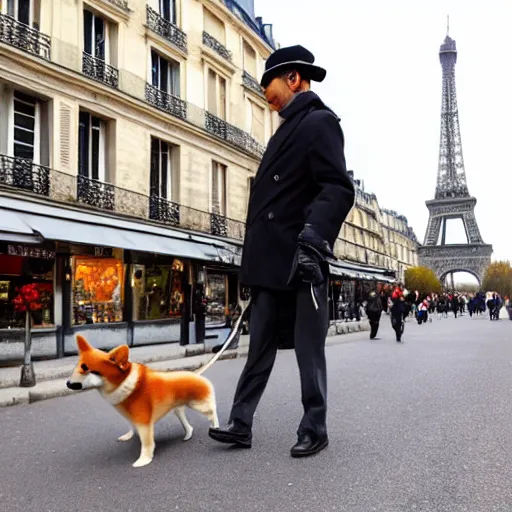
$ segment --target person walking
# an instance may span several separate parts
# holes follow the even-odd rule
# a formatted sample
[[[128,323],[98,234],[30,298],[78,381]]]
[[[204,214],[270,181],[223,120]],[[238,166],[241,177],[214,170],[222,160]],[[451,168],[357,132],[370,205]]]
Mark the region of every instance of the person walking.
[[[305,457],[319,452],[328,445],[326,418],[327,390],[325,343],[328,327],[328,259],[334,257],[332,249],[344,221],[353,206],[355,198],[354,186],[346,168],[344,153],[344,138],[339,119],[310,88],[311,81],[323,82],[327,70],[314,65],[314,55],[301,45],[277,49],[266,61],[261,83],[266,99],[272,110],[279,112],[282,122],[270,140],[251,188],[239,283],[252,288],[251,335],[248,357],[237,386],[227,428],[209,429],[210,437],[219,442],[247,448],[252,446],[253,416],[269,379],[275,360],[281,332],[293,342],[299,369],[304,413],[297,431],[297,442],[291,449],[292,457]]]
[[[396,334],[396,341],[400,343],[404,330],[404,322],[403,318],[404,306],[404,298],[402,293],[398,287],[393,293],[392,298],[391,296],[392,304],[390,310],[390,315],[392,327]]]
[[[378,332],[380,319],[382,312],[382,306],[380,298],[375,291],[371,291],[369,295],[368,301],[366,307],[366,313],[368,317],[370,325],[370,339],[372,340],[376,338]]]

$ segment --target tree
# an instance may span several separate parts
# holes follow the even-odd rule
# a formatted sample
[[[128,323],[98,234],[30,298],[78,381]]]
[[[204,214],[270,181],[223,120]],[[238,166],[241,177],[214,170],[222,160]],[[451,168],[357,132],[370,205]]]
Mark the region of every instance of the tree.
[[[510,262],[506,261],[498,261],[490,264],[486,271],[483,282],[483,288],[487,291],[497,292],[502,296],[512,296],[512,268]]]
[[[411,291],[417,290],[421,294],[440,293],[442,288],[439,280],[433,270],[427,267],[418,266],[409,268],[405,272],[405,287]]]
[[[35,386],[36,382],[34,370],[31,355],[31,350],[32,338],[31,334],[32,324],[32,312],[42,308],[41,297],[36,284],[28,284],[23,286],[18,290],[18,294],[13,300],[15,311],[25,313],[25,332],[24,355],[24,362],[21,373],[20,387],[30,387]]]

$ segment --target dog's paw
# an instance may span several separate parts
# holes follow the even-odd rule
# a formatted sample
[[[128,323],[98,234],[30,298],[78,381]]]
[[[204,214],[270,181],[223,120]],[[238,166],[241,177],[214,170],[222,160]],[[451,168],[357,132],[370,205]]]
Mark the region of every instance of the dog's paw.
[[[134,432],[135,431],[131,430],[125,434],[121,436],[116,440],[119,442],[125,442],[130,440],[133,438]]]
[[[141,456],[132,466],[135,468],[142,467],[147,465],[151,463],[152,459],[152,458],[144,456],[144,457]]]
[[[184,437],[183,440],[183,441],[187,441],[191,439],[193,435],[193,428],[191,428],[190,431],[186,432]]]

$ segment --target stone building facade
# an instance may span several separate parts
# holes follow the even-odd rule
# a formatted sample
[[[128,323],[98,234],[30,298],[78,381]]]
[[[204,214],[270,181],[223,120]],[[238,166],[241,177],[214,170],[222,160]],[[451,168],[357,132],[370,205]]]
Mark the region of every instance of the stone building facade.
[[[376,195],[365,191],[363,181],[354,179],[356,191],[356,202],[343,227],[336,245],[336,253],[338,257],[357,263],[386,269],[394,272],[397,280],[403,282],[405,270],[418,264],[417,252],[418,248],[418,242],[413,229],[409,225],[406,217],[395,212],[380,207]]]

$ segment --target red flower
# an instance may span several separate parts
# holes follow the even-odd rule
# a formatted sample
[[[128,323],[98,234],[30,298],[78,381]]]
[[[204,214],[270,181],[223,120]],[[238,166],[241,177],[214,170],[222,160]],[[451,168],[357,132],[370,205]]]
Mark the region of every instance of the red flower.
[[[21,312],[37,310],[42,308],[41,297],[38,289],[37,284],[27,284],[22,287],[19,290],[17,289],[18,294],[13,300],[15,311]]]

